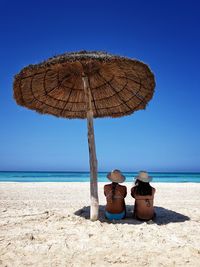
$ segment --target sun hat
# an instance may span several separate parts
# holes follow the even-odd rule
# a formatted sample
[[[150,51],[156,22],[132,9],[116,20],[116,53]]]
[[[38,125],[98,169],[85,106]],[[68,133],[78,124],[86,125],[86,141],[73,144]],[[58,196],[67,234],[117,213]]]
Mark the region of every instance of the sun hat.
[[[113,170],[107,174],[107,178],[111,181],[117,183],[123,183],[125,180],[126,179],[125,176],[123,176],[120,170],[114,169],[116,170]]]
[[[140,171],[139,173],[135,178],[135,180],[137,180],[148,183],[151,181],[152,181],[153,178],[151,176],[150,177],[146,171]]]

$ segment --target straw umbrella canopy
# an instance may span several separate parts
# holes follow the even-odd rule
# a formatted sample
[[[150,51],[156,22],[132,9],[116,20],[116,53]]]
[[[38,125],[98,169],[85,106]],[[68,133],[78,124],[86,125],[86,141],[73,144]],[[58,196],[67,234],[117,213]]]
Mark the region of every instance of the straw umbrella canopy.
[[[36,111],[42,114],[50,114],[59,117],[74,119],[87,119],[88,131],[88,138],[90,162],[90,182],[91,202],[90,217],[92,221],[98,219],[98,200],[97,177],[97,166],[93,122],[93,118],[97,118],[110,117],[114,118],[129,115],[138,110],[144,109],[153,96],[155,85],[154,76],[149,67],[145,64],[137,60],[131,59],[102,52],[94,52],[82,51],[80,52],[66,53],[49,59],[39,64],[34,65],[30,65],[24,68],[15,76],[14,83],[14,97],[18,105],[20,105]]]

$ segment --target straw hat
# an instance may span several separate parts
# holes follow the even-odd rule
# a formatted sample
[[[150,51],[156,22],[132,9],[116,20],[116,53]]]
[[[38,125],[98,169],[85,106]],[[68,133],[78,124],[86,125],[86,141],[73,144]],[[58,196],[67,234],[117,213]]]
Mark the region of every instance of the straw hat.
[[[107,174],[107,178],[111,181],[117,183],[123,183],[125,180],[126,179],[125,176],[123,176],[120,170],[114,169],[116,170],[113,170]]]
[[[139,173],[135,178],[135,180],[139,180],[143,182],[150,183],[148,182],[152,181],[153,178],[151,176],[150,177],[146,171],[140,171]]]

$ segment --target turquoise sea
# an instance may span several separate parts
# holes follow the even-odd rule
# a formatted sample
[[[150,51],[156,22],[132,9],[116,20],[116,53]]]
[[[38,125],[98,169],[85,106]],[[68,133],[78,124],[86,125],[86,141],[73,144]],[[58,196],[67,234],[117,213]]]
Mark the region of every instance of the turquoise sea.
[[[0,182],[87,182],[90,180],[90,176],[89,172],[0,172]],[[200,173],[173,173],[155,172],[149,173],[153,178],[153,182],[177,183],[188,183],[186,182],[200,183]],[[126,177],[126,182],[132,182],[134,177],[138,173],[134,172],[122,172]],[[107,172],[98,172],[98,182],[104,182],[108,181],[106,177]]]

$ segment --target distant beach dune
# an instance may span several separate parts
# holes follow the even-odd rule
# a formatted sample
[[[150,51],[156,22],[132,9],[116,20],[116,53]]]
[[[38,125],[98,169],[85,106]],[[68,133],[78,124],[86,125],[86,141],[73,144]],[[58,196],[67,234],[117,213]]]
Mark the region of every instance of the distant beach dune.
[[[104,218],[104,212],[105,199],[103,193],[104,183],[99,183],[100,213],[100,220],[95,222],[89,221],[89,183],[9,183],[1,182],[0,187],[0,266],[35,266],[40,267],[69,266],[121,266],[133,267],[142,266],[200,266],[200,184],[190,183],[154,183],[153,185],[156,189],[155,203],[157,218],[155,224],[149,224],[132,219],[133,200],[130,195],[131,183],[125,183],[129,193],[126,199],[128,219],[111,223]]]

